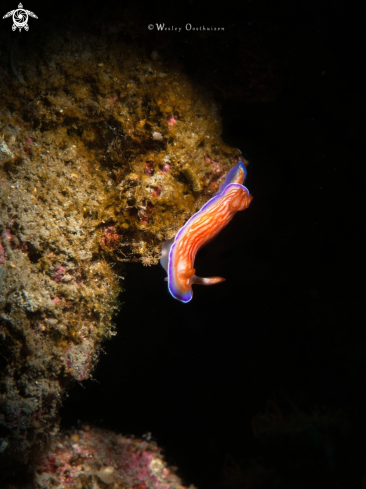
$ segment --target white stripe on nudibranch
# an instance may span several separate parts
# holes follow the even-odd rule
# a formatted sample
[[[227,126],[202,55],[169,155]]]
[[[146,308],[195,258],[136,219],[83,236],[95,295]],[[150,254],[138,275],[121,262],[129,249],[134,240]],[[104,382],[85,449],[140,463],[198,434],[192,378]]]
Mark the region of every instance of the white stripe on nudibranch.
[[[195,275],[194,263],[195,255],[201,245],[206,243],[225,227],[237,211],[243,210],[248,207],[252,199],[247,188],[242,185],[246,175],[246,170],[242,162],[240,162],[229,171],[225,180],[213,197],[196,213],[186,223],[179,231],[175,237],[163,243],[160,263],[167,272],[168,289],[173,297],[185,303],[190,301],[193,294],[191,284],[211,285],[226,280],[220,277],[202,278]]]

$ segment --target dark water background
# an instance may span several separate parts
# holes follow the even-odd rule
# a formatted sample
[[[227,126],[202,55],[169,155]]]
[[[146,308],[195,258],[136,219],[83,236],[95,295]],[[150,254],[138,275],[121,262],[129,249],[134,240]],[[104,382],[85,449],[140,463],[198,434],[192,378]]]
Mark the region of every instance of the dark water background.
[[[115,12],[117,16],[126,8],[139,10],[141,23],[170,22],[181,25],[188,21],[197,25],[232,25],[234,33],[198,40],[186,33],[171,39],[169,50],[181,60],[189,76],[212,91],[222,105],[223,137],[227,143],[241,149],[250,164],[246,183],[254,199],[249,209],[239,214],[217,239],[199,253],[195,265],[200,276],[221,275],[227,282],[210,288],[195,286],[193,302],[183,305],[169,296],[161,267],[126,266],[125,291],[120,298],[125,303],[117,319],[118,335],[103,347],[106,352],[94,374],[95,379],[73,387],[62,411],[64,428],[75,425],[79,420],[137,436],[149,432],[164,447],[167,459],[177,465],[185,481],[204,489],[221,487],[225,483],[233,488],[256,487],[361,487],[366,471],[366,402],[365,395],[366,361],[366,333],[363,300],[364,212],[365,121],[366,103],[364,71],[364,18],[362,9],[341,0],[334,2],[261,2],[243,2],[240,7],[190,2],[174,6],[170,3],[125,5]],[[275,76],[254,74],[256,101],[240,91],[242,77],[249,76],[240,55],[250,41],[274,69]],[[229,479],[224,464],[237,467],[237,477]],[[154,47],[156,32],[144,42]],[[257,474],[252,482],[246,482],[250,474]]]

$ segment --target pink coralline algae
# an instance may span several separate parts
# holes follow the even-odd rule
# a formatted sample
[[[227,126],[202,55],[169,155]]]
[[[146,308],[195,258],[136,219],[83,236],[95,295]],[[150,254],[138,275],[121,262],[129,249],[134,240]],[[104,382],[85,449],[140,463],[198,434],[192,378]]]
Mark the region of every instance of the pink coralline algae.
[[[161,194],[161,190],[162,186],[160,185],[159,185],[153,189],[152,194],[153,197],[159,198]]]
[[[153,162],[151,161],[147,161],[145,167],[144,173],[149,175],[153,175],[154,171],[153,166]]]
[[[103,235],[100,243],[102,247],[107,246],[111,247],[115,246],[118,242],[120,238],[120,235],[114,231],[114,227],[113,225],[103,229]]]
[[[60,282],[62,279],[64,275],[66,268],[65,266],[60,266],[53,275],[53,280],[56,282]]]
[[[212,159],[207,155],[204,156],[204,161],[208,163],[211,163],[214,174],[218,175],[222,173],[223,171],[223,166],[222,164],[217,162]]]
[[[174,116],[171,116],[167,118],[167,122],[169,126],[174,126],[176,124],[177,120]]]
[[[170,171],[170,165],[168,164],[164,164],[162,168],[161,167],[161,171],[165,173]]]
[[[82,430],[62,435],[38,463],[38,469],[36,475],[37,486],[42,489],[61,486],[75,489],[80,487],[89,488],[105,487],[104,483],[114,489],[186,489],[182,484],[178,476],[166,464],[156,443],[140,439],[128,438],[110,431],[86,426]]]
[[[221,174],[223,170],[223,166],[219,163],[216,162],[212,160],[211,163],[213,170],[214,174]]]
[[[27,243],[23,243],[17,235],[12,233],[11,229],[6,228],[3,233],[2,238],[3,239],[2,244],[5,244],[4,240],[8,241],[8,243],[12,249],[19,249],[24,253],[28,250],[28,246]],[[0,256],[1,254],[1,249],[0,251]],[[11,221],[8,223],[11,224]]]

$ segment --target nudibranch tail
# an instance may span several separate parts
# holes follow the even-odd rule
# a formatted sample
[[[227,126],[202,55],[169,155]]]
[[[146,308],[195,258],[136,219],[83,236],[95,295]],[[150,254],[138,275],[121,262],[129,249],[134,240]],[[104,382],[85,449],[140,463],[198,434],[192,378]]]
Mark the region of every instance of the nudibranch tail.
[[[250,205],[252,198],[247,188],[242,185],[246,175],[246,169],[241,161],[235,167],[231,169],[219,190],[197,213],[193,215],[179,231],[176,237],[163,243],[162,248],[161,264],[168,274],[167,278],[169,291],[173,297],[182,302],[189,302],[193,295],[192,284],[211,285],[222,282],[226,279],[219,277],[202,278],[195,275],[194,262],[197,250],[218,234],[222,228],[228,224],[237,211],[242,211]]]
[[[191,280],[191,284],[209,285],[213,285],[225,281],[225,278],[220,277],[216,276],[217,277],[204,278],[194,275]]]

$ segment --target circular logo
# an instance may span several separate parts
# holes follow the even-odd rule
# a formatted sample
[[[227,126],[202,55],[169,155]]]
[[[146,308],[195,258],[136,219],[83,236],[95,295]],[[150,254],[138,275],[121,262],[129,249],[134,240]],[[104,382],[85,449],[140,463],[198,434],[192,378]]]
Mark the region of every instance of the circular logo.
[[[14,11],[13,16],[14,28],[13,30],[18,27],[19,29],[23,28],[27,25],[28,19],[28,14],[26,10],[22,9],[18,9]]]

